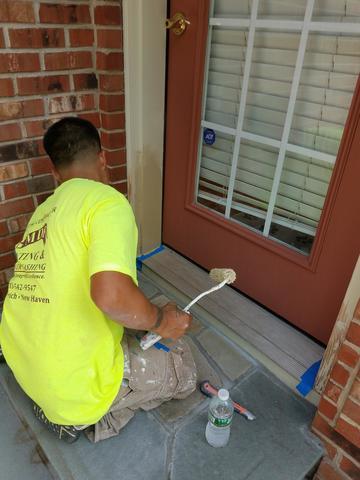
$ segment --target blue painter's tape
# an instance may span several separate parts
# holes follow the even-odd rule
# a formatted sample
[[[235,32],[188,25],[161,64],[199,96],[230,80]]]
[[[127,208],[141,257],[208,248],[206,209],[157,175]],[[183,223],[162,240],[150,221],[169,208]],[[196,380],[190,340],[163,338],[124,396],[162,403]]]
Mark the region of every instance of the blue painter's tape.
[[[304,396],[306,396],[313,388],[315,382],[316,376],[320,367],[321,361],[322,360],[319,360],[309,367],[304,373],[301,377],[301,381],[300,382],[296,387],[299,392]]]
[[[164,350],[162,351],[169,352],[170,350],[170,348],[165,345],[164,344],[160,342],[156,342],[153,346],[157,349],[160,350]]]
[[[169,352],[170,350],[170,348],[165,345],[164,344],[160,342],[157,342],[152,346],[159,350],[164,350],[165,352]],[[137,333],[136,337],[140,344],[141,338],[139,334],[138,334]]]
[[[159,253],[164,250],[165,246],[161,245],[159,247],[147,254],[137,257],[136,263],[137,267],[137,270],[141,271],[142,269],[142,263],[147,259]]]

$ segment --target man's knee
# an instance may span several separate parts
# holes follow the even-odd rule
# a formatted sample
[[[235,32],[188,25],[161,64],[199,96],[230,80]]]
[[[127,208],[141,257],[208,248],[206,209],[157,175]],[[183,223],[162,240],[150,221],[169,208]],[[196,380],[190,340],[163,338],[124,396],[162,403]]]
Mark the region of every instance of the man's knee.
[[[186,341],[182,339],[179,344],[179,347],[173,355],[173,357],[176,374],[178,378],[178,384],[173,398],[179,399],[188,397],[196,388],[197,380],[197,370],[195,362],[190,348]]]

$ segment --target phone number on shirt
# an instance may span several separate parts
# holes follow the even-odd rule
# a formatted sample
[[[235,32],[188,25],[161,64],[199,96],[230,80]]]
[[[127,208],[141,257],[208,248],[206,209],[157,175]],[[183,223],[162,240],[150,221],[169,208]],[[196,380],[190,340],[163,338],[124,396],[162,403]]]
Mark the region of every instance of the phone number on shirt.
[[[9,284],[9,288],[15,290],[21,291],[25,291],[34,292],[36,288],[36,285],[24,284],[18,284],[14,282],[10,282]]]

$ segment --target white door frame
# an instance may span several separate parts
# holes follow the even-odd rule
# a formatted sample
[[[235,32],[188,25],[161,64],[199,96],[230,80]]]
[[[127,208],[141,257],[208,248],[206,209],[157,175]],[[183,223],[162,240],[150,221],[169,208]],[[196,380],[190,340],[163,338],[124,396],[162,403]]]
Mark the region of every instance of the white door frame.
[[[145,254],[157,248],[161,243],[162,219],[163,165],[164,143],[165,105],[166,34],[165,23],[167,8],[167,0],[123,0],[124,67],[127,166],[128,192],[128,198],[134,210],[139,230],[139,254]]]

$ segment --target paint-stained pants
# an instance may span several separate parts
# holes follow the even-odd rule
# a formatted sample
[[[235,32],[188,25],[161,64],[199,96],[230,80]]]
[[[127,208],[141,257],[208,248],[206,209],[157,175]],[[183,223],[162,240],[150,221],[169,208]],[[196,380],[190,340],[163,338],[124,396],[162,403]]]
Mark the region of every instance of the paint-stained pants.
[[[125,334],[122,343],[125,363],[123,384],[108,413],[96,424],[86,432],[89,439],[94,442],[109,438],[118,434],[134,415],[137,409],[149,410],[157,407],[167,400],[185,398],[195,390],[197,377],[195,364],[189,347],[184,339],[178,340],[170,352],[165,352],[152,347],[145,351],[140,348],[138,340],[133,336]]]

